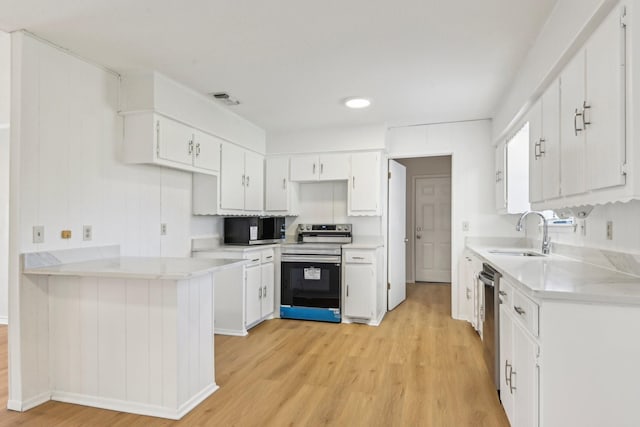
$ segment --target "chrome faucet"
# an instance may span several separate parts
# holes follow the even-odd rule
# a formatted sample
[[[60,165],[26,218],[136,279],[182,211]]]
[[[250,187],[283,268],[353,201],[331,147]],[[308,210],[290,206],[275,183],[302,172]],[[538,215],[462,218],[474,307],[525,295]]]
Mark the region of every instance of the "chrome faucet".
[[[522,231],[524,225],[525,219],[529,214],[535,214],[541,217],[543,222],[543,229],[542,252],[544,254],[549,254],[550,248],[550,238],[548,235],[548,225],[547,221],[545,217],[541,212],[535,211],[525,211],[520,217],[517,223],[516,228],[517,231]]]

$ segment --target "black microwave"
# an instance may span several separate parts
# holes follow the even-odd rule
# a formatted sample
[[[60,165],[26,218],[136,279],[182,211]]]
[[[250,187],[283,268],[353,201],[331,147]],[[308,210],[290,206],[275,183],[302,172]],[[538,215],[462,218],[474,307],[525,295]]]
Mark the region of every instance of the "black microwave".
[[[276,243],[280,243],[285,237],[285,217],[224,217],[224,243],[232,245],[252,245]]]

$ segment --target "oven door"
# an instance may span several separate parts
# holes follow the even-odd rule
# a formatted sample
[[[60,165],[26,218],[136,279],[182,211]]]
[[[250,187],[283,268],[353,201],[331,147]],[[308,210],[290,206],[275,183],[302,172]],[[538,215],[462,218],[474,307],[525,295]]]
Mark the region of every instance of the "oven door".
[[[341,279],[341,265],[339,256],[326,256],[322,257],[314,256],[283,256],[281,266],[281,305],[290,306],[335,309],[340,309]]]

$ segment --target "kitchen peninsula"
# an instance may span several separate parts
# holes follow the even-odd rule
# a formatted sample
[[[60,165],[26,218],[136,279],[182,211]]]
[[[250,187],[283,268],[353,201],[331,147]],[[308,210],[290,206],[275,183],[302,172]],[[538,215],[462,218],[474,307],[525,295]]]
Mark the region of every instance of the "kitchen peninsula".
[[[142,257],[120,257],[118,246],[23,254],[24,279],[38,282],[39,288],[48,293],[48,335],[39,339],[48,340],[49,376],[49,393],[40,401],[54,400],[171,419],[180,419],[217,389],[214,371],[214,272],[243,266],[244,260]]]

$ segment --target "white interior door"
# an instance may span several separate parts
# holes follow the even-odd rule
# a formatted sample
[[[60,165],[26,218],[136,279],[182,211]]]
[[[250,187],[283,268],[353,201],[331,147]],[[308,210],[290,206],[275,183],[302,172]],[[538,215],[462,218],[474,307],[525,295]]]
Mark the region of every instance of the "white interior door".
[[[390,159],[389,164],[390,177],[389,182],[388,233],[388,281],[389,285],[388,296],[388,310],[392,310],[406,299],[406,182],[406,166]]]
[[[415,184],[415,249],[416,281],[433,282],[451,282],[451,177],[427,177],[425,178],[417,178]]]

